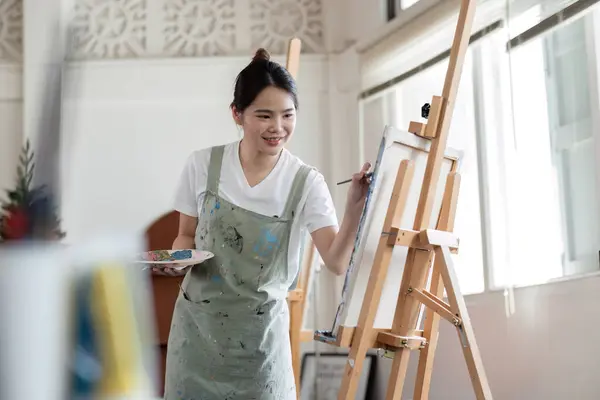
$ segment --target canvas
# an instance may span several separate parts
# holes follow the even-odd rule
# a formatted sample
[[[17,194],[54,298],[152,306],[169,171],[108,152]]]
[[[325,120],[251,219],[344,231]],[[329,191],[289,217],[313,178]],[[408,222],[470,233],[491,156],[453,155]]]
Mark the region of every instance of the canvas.
[[[352,327],[357,325],[358,320],[371,270],[397,174],[398,168],[402,160],[412,160],[415,168],[400,228],[412,231],[431,142],[406,131],[401,131],[388,125],[384,131],[374,167],[372,181],[361,218],[349,267],[347,271],[341,297],[331,332],[332,336],[336,337],[340,326]],[[397,246],[393,253],[373,328],[391,328],[408,248],[403,246]],[[446,179],[449,172],[458,170],[462,152],[452,149],[447,149],[442,165],[440,177],[437,186],[430,227],[435,229],[440,211]]]

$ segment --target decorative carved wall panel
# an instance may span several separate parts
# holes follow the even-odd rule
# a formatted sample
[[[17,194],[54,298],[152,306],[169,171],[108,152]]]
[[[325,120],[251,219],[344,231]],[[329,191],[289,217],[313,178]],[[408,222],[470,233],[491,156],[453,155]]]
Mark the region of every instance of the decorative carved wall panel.
[[[249,0],[251,5],[251,34],[253,47],[264,47],[274,52],[284,53],[287,48],[288,40],[295,35],[303,39],[303,47],[312,52],[320,52],[323,44],[323,29],[321,0]]]
[[[75,58],[121,58],[140,57],[147,53],[147,0],[76,0],[74,19],[71,24],[73,32],[73,50]]]
[[[22,40],[23,16],[22,0],[0,0],[0,62],[18,62],[22,60],[23,49]]]
[[[164,31],[165,39],[164,50],[166,54],[180,56],[214,55],[229,54],[235,51],[236,21],[235,0],[213,0],[209,1],[189,0],[166,0],[166,10]]]
[[[259,47],[264,47],[273,53],[284,53],[289,39],[295,36],[303,39],[303,52],[318,53],[323,51],[322,0],[75,0],[76,5],[72,27],[75,36],[73,54],[77,59],[104,59],[171,56],[176,57],[190,57],[247,54]]]

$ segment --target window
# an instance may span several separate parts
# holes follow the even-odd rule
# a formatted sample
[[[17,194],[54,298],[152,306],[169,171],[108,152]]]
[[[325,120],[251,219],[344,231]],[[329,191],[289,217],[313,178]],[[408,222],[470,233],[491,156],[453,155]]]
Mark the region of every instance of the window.
[[[506,181],[510,239],[509,248],[510,259],[509,276],[498,278],[497,285],[514,284],[518,285],[535,284],[557,278],[598,270],[599,233],[598,170],[597,142],[598,120],[597,53],[594,47],[600,38],[596,33],[597,11],[571,19],[552,31],[538,35],[525,43],[509,50],[510,69],[513,107],[510,111],[514,125],[514,141],[505,160],[512,164]]]
[[[417,3],[422,0],[386,0],[387,16],[388,21],[392,20],[403,10],[405,10],[411,7]]]
[[[556,3],[550,11],[542,1],[531,6],[514,14],[501,30],[486,34],[469,47],[453,116],[448,145],[465,151],[455,231],[461,239],[461,250],[455,259],[462,292],[473,293],[509,286],[533,285],[564,277],[599,271],[600,239],[600,7],[584,14],[576,7],[566,7],[556,15]],[[383,120],[405,130],[410,121],[419,118],[421,106],[441,92],[448,62],[447,58],[396,84],[375,102],[366,102],[362,111],[364,126]]]

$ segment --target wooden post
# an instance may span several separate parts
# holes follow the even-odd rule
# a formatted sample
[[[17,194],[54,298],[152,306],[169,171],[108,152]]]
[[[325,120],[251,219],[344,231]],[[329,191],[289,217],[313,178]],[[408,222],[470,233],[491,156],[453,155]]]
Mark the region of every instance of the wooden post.
[[[301,40],[298,38],[294,38],[289,41],[287,56],[286,64],[286,68],[293,78],[297,79],[299,68],[299,64],[301,49]]]
[[[300,347],[302,342],[308,341],[312,340],[312,335],[306,334],[302,331],[303,319],[306,302],[306,291],[312,271],[312,263],[314,255],[314,245],[310,241],[310,246],[307,254],[304,259],[305,260],[301,269],[297,287],[288,293],[288,304],[290,312],[290,326],[289,331],[292,355],[292,360],[296,384],[297,398],[300,399],[300,381],[301,359],[301,352]],[[298,74],[301,49],[301,40],[297,38],[293,38],[289,41],[286,64],[286,68],[292,77],[296,80]]]

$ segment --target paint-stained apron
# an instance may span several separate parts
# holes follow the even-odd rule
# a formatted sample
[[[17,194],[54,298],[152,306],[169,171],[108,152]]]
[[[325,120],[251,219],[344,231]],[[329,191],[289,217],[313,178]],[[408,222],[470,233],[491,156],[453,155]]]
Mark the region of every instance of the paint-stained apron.
[[[310,167],[302,167],[295,176],[283,215],[279,216],[265,216],[239,207],[218,196],[218,188],[224,147],[220,146],[212,149],[207,188],[200,214],[196,236],[196,247],[213,252],[215,256],[190,270],[185,277],[175,306],[169,339],[166,366],[165,400],[296,400],[296,393],[289,338],[289,314],[286,300],[287,292],[299,271],[288,269],[288,247],[292,223]]]

